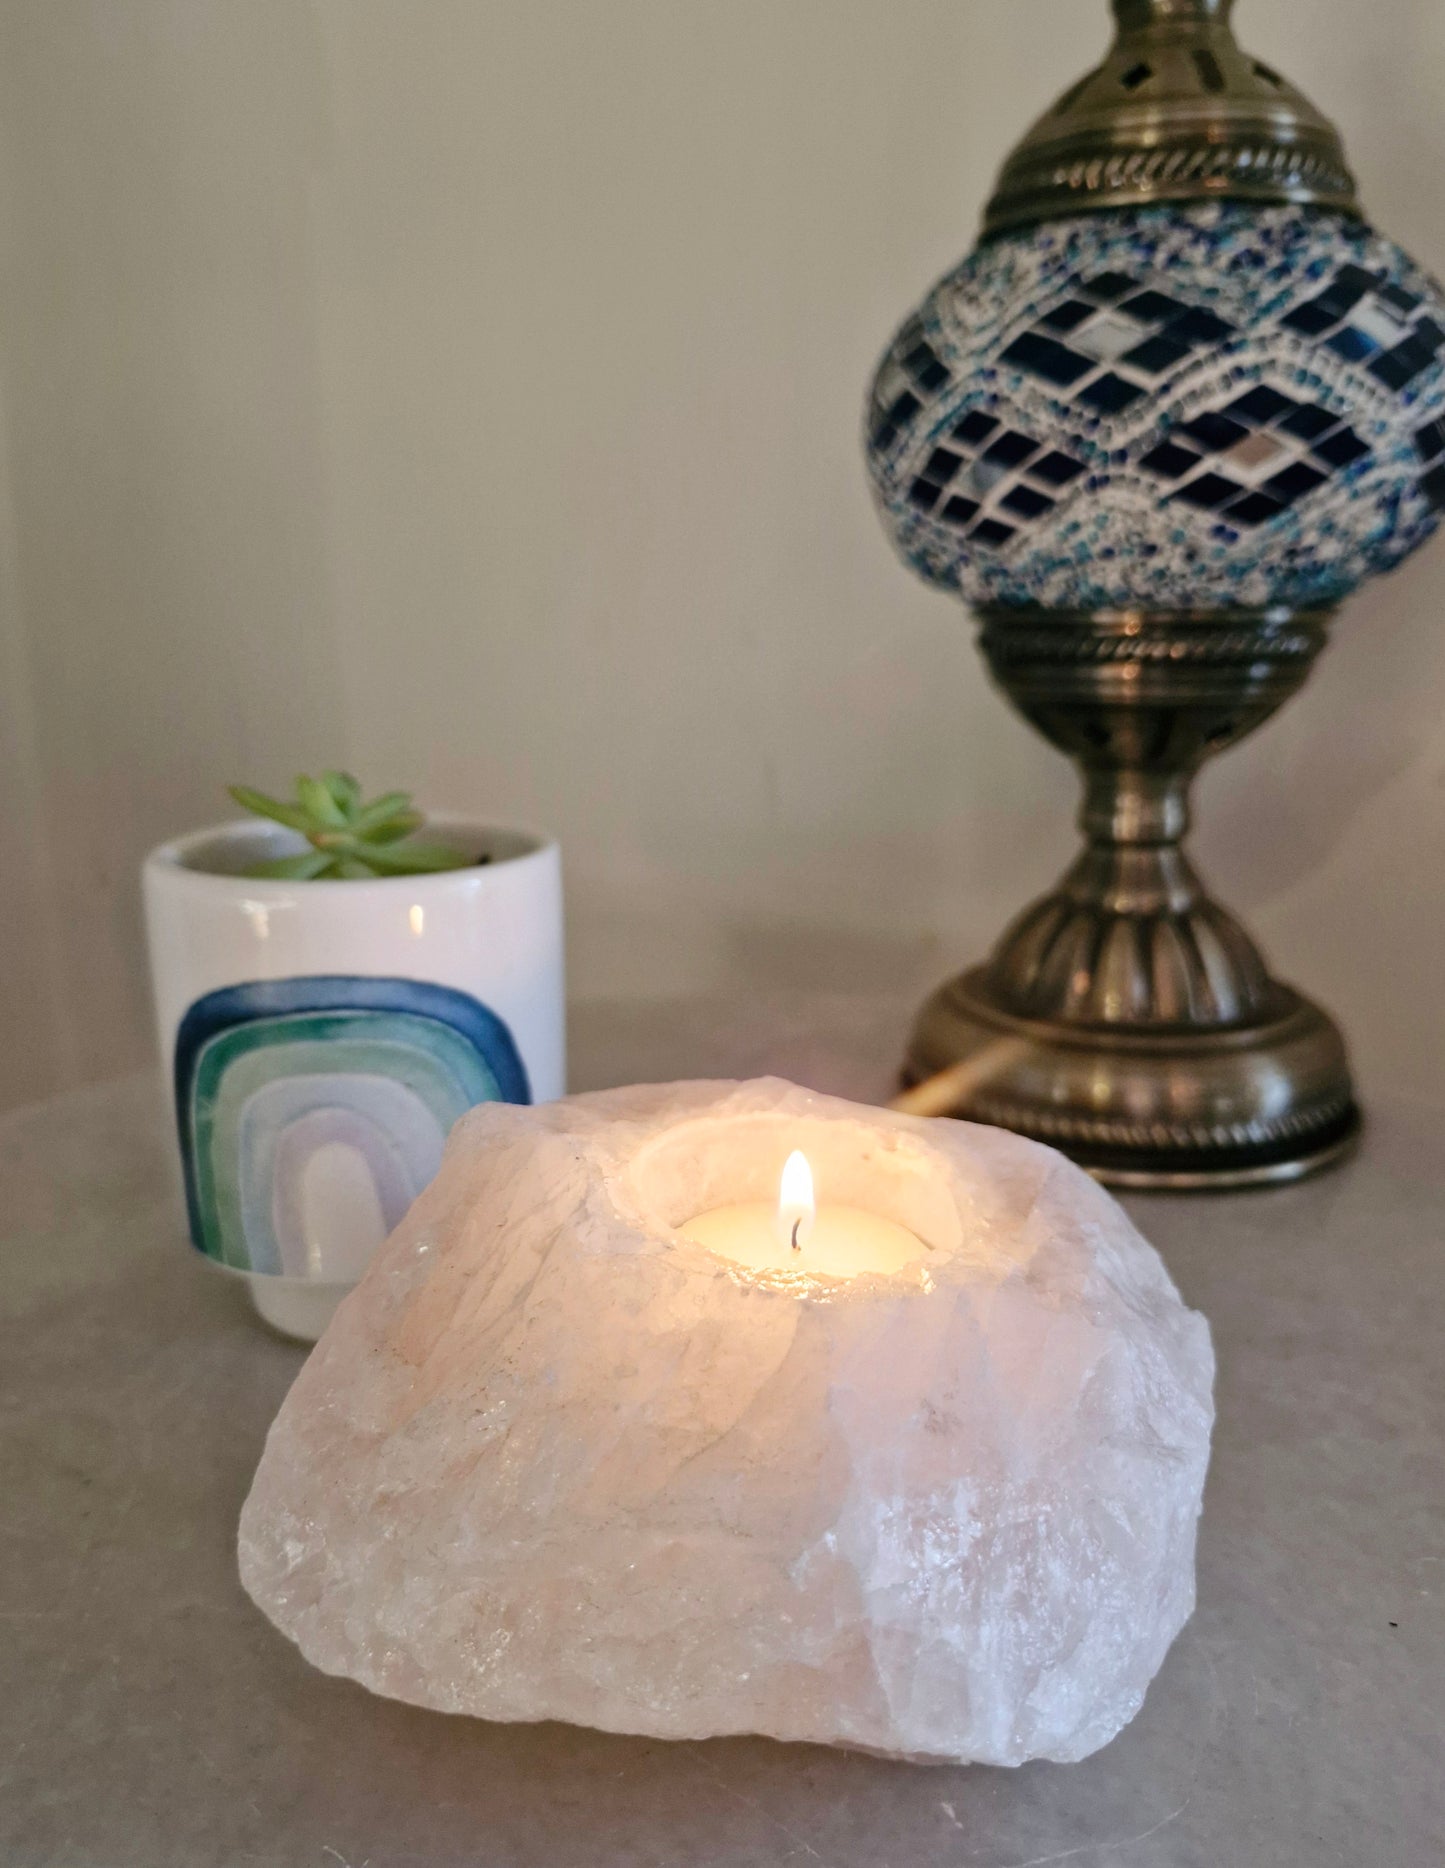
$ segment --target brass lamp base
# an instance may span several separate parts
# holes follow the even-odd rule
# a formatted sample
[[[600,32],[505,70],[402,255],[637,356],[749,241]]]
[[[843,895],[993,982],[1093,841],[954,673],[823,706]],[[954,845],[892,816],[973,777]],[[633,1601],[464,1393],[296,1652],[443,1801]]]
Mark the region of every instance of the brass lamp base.
[[[916,1083],[968,1059],[974,1086],[956,1115],[1022,1133],[1059,1149],[1109,1185],[1197,1192],[1275,1184],[1302,1178],[1343,1158],[1355,1145],[1361,1126],[1340,1033],[1320,1007],[1282,987],[1276,1013],[1265,1025],[1205,1034],[1182,1027],[1157,1032],[1105,1033],[1015,1017],[990,1002],[987,974],[981,967],[944,986],[923,1008],[910,1047],[904,1078]]]
[[[914,1083],[965,1064],[954,1114],[1008,1128],[1057,1147],[1107,1182],[1134,1187],[1201,1189],[1267,1184],[1300,1177],[1340,1159],[1361,1127],[1343,1038],[1327,1013],[1272,977],[1247,933],[1208,894],[1183,853],[1190,781],[1204,760],[1256,728],[1302,685],[1326,637],[1327,617],[1280,611],[1168,614],[1000,609],[984,613],[981,646],[995,678],[1027,719],[1083,767],[1085,850],[1057,888],[1014,923],[988,963],[942,988],[923,1008],[906,1062],[905,1079]]]

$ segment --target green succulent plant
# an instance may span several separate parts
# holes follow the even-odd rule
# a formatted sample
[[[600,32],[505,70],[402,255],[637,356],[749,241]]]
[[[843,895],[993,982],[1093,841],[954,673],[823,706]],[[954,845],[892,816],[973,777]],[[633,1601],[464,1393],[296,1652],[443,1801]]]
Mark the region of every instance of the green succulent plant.
[[[273,820],[303,835],[311,846],[307,852],[255,864],[245,872],[252,877],[288,880],[357,880],[434,873],[472,866],[477,860],[447,845],[413,840],[413,835],[426,822],[407,792],[393,791],[364,803],[359,783],[348,774],[327,770],[318,778],[299,776],[294,801],[280,801],[245,785],[229,787],[229,795],[247,811]]]

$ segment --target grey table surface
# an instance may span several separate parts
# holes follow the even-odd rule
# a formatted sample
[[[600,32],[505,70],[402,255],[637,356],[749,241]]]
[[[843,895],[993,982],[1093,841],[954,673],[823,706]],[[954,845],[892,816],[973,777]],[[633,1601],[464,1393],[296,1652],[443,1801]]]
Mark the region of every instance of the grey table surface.
[[[1005,1770],[917,1767],[749,1738],[672,1746],[553,1725],[502,1727],[421,1712],[314,1673],[246,1600],[234,1574],[233,1528],[269,1423],[305,1354],[256,1324],[240,1290],[185,1250],[159,1085],[148,1077],[68,1096],[0,1119],[0,1862],[32,1868],[186,1868],[255,1863],[331,1868],[819,1864],[826,1868],[1324,1868],[1437,1868],[1445,1859],[1445,1402],[1438,1347],[1445,1296],[1445,1110],[1378,1096],[1365,1149],[1346,1168],[1291,1190],[1204,1200],[1132,1199],[1131,1208],[1217,1336],[1219,1417],[1199,1554],[1199,1607],[1130,1729],[1087,1763]],[[872,1101],[884,1096],[905,1008],[889,1001],[819,997],[747,1008],[703,1001],[584,1009],[574,1027],[574,1085],[770,1071]]]

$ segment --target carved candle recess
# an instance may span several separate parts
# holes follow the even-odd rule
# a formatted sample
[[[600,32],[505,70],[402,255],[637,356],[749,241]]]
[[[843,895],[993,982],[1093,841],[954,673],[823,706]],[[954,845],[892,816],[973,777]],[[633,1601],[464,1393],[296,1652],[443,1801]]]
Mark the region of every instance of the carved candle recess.
[[[1134,1185],[1213,1186],[1289,1178],[1334,1159],[1353,1142],[1359,1121],[1343,1040],[1322,1009],[1273,978],[1247,933],[1206,892],[1182,852],[1191,779],[1205,760],[1255,729],[1304,684],[1338,603],[1368,576],[1391,569],[1434,531],[1445,496],[1445,309],[1436,283],[1363,221],[1337,132],[1277,71],[1242,52],[1229,26],[1231,0],[1115,0],[1118,38],[1103,63],[1064,95],[1007,162],[978,246],[906,322],[876,377],[869,410],[869,464],[885,522],[908,565],[977,610],[988,667],[1027,720],[1083,766],[1085,852],[1055,890],[1016,921],[988,962],[939,991],[918,1022],[905,1073],[914,1081],[971,1061],[963,1113],[1054,1143],[1106,1178]]]
[[[764,1082],[618,1090],[532,1108],[486,1105],[461,1120],[439,1174],[342,1307],[281,1408],[241,1520],[241,1577],[254,1599],[315,1665],[402,1700],[503,1721],[557,1719],[669,1739],[752,1732],[913,1757],[1008,1764],[1087,1757],[1128,1723],[1194,1602],[1194,1539],[1210,1444],[1213,1362],[1207,1325],[1183,1306],[1159,1259],[1104,1190],[1056,1153],[1001,1131],[908,1118]]]

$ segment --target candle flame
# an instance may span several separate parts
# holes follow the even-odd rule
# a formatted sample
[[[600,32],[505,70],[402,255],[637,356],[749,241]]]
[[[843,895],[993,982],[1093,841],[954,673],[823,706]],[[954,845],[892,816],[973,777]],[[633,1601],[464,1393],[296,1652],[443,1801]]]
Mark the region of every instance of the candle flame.
[[[778,1227],[781,1236],[793,1250],[802,1250],[812,1233],[815,1217],[815,1201],[812,1171],[805,1155],[800,1151],[794,1151],[785,1164],[781,1179],[778,1214]]]

